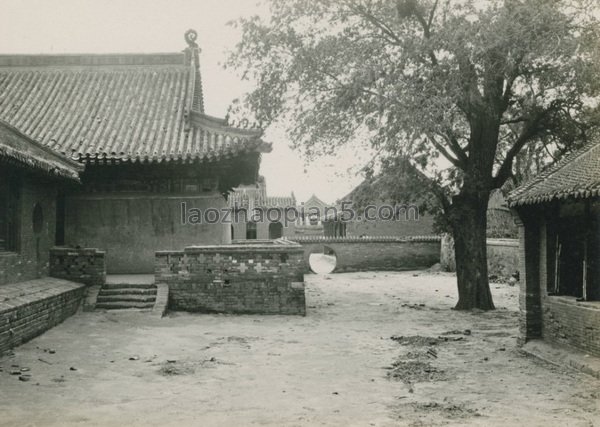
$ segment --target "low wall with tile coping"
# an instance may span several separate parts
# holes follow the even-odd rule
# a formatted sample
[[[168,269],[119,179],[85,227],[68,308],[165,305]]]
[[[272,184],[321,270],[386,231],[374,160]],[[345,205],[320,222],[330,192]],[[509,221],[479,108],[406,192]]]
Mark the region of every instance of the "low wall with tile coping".
[[[293,243],[279,240],[256,244],[242,244],[203,246],[191,246],[179,251],[156,251],[155,280],[157,284],[167,284],[169,288],[169,309],[199,312],[208,312],[305,315],[305,299],[303,270],[304,264],[302,246]]]
[[[56,325],[77,312],[85,290],[85,285],[49,277],[20,283],[0,286],[0,354],[33,338]]]
[[[440,261],[440,236],[413,236],[399,237],[393,236],[339,237],[308,236],[304,237],[294,237],[288,239],[302,245],[304,252],[305,271],[310,271],[309,260],[311,253],[333,253],[336,257],[336,266],[334,272],[390,270],[409,270],[426,269]]]

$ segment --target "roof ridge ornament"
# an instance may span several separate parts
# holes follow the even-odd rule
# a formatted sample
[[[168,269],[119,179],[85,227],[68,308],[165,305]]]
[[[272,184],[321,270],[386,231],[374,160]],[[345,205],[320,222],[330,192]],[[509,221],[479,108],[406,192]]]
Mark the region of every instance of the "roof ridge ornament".
[[[189,29],[185,32],[184,36],[185,40],[189,47],[194,49],[198,49],[199,47],[196,41],[198,37],[197,31],[193,29]]]
[[[185,53],[187,63],[192,65],[194,69],[191,88],[192,91],[188,108],[189,111],[194,110],[204,113],[204,105],[203,92],[200,69],[200,57],[199,57],[201,50],[197,44],[198,35],[197,31],[193,29],[188,29],[184,34],[184,38],[188,46],[184,51]]]

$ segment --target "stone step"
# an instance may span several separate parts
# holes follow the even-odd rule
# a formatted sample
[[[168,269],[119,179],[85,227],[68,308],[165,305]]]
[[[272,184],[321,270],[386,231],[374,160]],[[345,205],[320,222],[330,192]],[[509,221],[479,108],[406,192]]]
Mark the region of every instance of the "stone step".
[[[156,285],[154,284],[136,284],[124,283],[120,284],[116,283],[107,283],[103,285],[102,289],[152,289],[156,289]]]
[[[97,303],[112,302],[126,302],[130,301],[135,302],[150,302],[154,303],[156,299],[156,295],[147,295],[131,294],[109,295],[105,295],[99,294],[97,298]]]
[[[154,305],[153,301],[149,303],[145,302],[134,302],[129,301],[125,302],[97,302],[95,308],[98,309],[152,309]]]
[[[157,291],[157,288],[152,289],[144,288],[141,289],[137,288],[132,288],[110,289],[106,289],[102,288],[98,294],[103,296],[116,295],[132,294],[139,295],[156,295]]]

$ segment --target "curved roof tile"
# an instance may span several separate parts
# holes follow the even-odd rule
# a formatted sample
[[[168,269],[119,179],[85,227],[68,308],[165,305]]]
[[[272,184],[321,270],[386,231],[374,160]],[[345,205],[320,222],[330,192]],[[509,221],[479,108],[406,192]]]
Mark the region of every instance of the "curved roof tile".
[[[600,143],[594,141],[567,156],[544,172],[533,178],[510,193],[507,199],[510,207],[549,202],[553,200],[562,200],[568,198],[587,198],[600,195]]]

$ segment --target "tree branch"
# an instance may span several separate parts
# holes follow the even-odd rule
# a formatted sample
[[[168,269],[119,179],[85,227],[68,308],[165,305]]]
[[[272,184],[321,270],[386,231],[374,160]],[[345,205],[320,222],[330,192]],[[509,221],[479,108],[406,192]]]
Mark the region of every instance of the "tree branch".
[[[527,119],[528,118],[520,116],[522,117],[517,117],[512,119],[502,120],[500,121],[500,125],[504,125],[511,124],[519,123],[527,121]]]
[[[430,182],[430,187],[432,192],[436,197],[439,201],[445,214],[448,214],[451,204],[449,198],[443,187],[433,179]]]
[[[512,167],[514,159],[528,142],[536,135],[538,125],[548,111],[547,109],[545,112],[539,114],[525,126],[521,133],[509,150],[495,177],[493,179],[493,188],[500,188],[512,174]]]
[[[462,161],[451,155],[449,151],[441,144],[437,141],[433,135],[427,134],[429,140],[439,152],[455,166],[463,170],[465,166]]]
[[[461,146],[451,129],[448,129],[445,135],[445,138],[449,143],[452,151],[465,166],[468,162],[468,157],[465,151]]]
[[[433,20],[436,8],[437,8],[438,0],[436,0],[430,12],[428,21],[425,21],[425,19],[417,10],[415,6],[413,6],[412,11],[413,16],[417,19],[423,30],[423,34],[426,39],[430,39],[431,35],[431,27]],[[432,63],[435,67],[438,63],[437,58],[433,50],[429,50],[428,55]]]
[[[395,34],[395,33],[390,27],[370,13],[363,7],[359,5],[355,5],[354,2],[346,2],[347,6],[349,7],[351,11],[364,18],[379,29],[385,34],[392,39],[393,43],[399,46],[403,44],[403,40]]]

